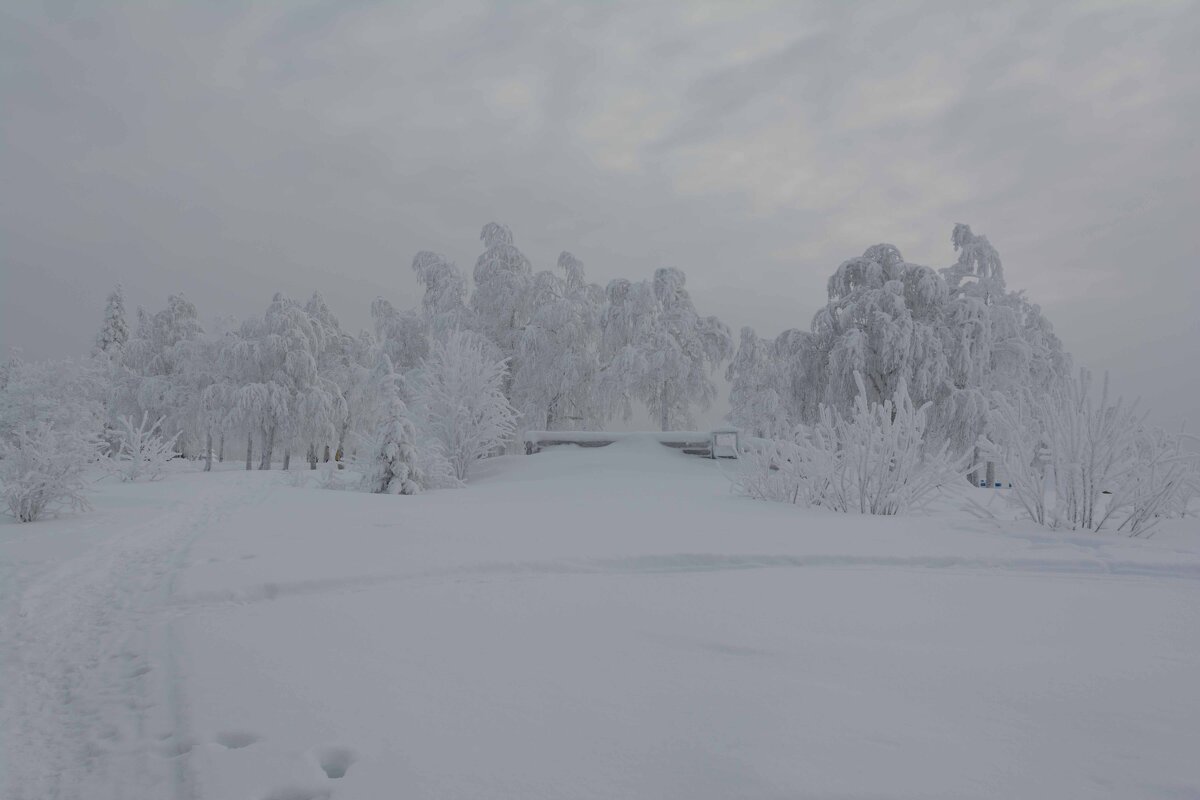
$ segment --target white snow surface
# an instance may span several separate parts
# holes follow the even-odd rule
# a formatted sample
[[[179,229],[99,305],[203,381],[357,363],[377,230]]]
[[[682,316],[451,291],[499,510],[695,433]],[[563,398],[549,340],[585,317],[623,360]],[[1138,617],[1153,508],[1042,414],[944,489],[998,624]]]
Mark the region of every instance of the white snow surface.
[[[469,488],[395,497],[294,486],[278,472],[175,472],[156,484],[99,483],[94,512],[25,525],[0,523],[0,795],[9,800],[71,798],[285,800],[407,798],[1112,798],[1200,797],[1200,535],[1194,519],[1170,524],[1148,541],[1046,532],[1021,523],[984,521],[955,509],[956,499],[935,515],[880,518],[839,515],[733,497],[719,464],[636,438],[594,449],[560,448],[481,462]]]

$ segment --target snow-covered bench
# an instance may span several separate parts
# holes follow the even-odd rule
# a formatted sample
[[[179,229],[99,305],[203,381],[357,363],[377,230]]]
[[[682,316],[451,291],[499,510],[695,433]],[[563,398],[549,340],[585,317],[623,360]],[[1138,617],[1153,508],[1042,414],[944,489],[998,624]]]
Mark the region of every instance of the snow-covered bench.
[[[588,431],[528,431],[524,437],[526,455],[531,455],[539,452],[546,447],[562,445],[573,445],[581,447],[601,447],[631,438],[650,438],[665,446],[679,449],[688,454],[712,457],[714,434],[708,431],[628,432]]]

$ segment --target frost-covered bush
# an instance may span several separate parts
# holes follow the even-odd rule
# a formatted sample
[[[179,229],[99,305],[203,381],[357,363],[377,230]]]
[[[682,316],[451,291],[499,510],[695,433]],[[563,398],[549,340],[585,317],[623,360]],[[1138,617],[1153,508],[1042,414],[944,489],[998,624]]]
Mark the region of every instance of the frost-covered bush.
[[[47,510],[70,509],[81,511],[90,508],[85,495],[87,487],[83,472],[98,454],[101,444],[95,437],[74,430],[58,431],[45,421],[32,428],[21,428],[14,432],[10,440],[0,443],[0,491],[12,514],[21,522],[35,521]]]
[[[118,434],[119,438],[118,451],[113,455],[117,465],[117,473],[123,481],[135,481],[144,476],[152,481],[158,479],[169,462],[177,456],[175,446],[179,433],[165,440],[161,435],[161,426],[165,418],[161,417],[150,423],[148,412],[143,412],[140,422],[135,425],[132,415],[119,418]]]
[[[364,486],[372,493],[412,495],[422,490],[423,479],[418,466],[418,456],[415,431],[403,403],[397,398],[392,401],[386,417],[379,427],[369,449],[370,456],[363,475]]]
[[[452,465],[456,479],[465,480],[474,461],[499,449],[516,430],[516,413],[505,396],[503,387],[507,371],[505,359],[496,357],[494,347],[481,335],[455,330],[431,346],[431,353],[422,370],[420,400],[428,432],[440,444],[443,453]]]
[[[416,466],[422,477],[424,487],[428,489],[447,489],[460,488],[464,487],[464,482],[457,477],[453,466],[443,451],[440,443],[431,439],[423,439],[419,438],[417,449]]]
[[[739,476],[739,490],[751,497],[811,506],[819,506],[846,513],[892,515],[904,513],[922,504],[938,487],[960,477],[965,472],[966,460],[949,457],[945,446],[931,454],[924,451],[927,404],[917,408],[912,401],[902,378],[893,397],[881,403],[868,402],[861,376],[856,376],[860,390],[851,415],[845,416],[827,406],[822,407],[817,425],[799,430],[793,441],[768,442],[746,458]]]
[[[1135,439],[1130,467],[1109,500],[1110,518],[1118,521],[1117,530],[1135,536],[1147,534],[1163,518],[1185,516],[1190,501],[1200,487],[1200,477],[1196,455],[1182,452],[1181,437],[1169,435],[1160,428],[1140,429]]]
[[[1011,486],[1008,496],[1036,523],[1053,527],[1046,489],[1046,468],[1049,457],[1047,442],[1044,437],[1037,405],[1026,397],[1013,401],[997,395],[990,420],[991,437],[983,449],[983,454],[999,466]]]
[[[818,442],[814,447],[810,438],[815,433],[805,429],[797,432],[795,440],[761,440],[757,445],[741,456],[735,487],[743,494],[751,498],[807,506],[825,506],[826,489],[834,471],[823,461],[830,451]]]
[[[1064,381],[1042,397],[1025,396],[1012,401],[997,395],[985,454],[1002,465],[1013,487],[1011,495],[1034,522],[1053,528],[1120,531],[1133,536],[1146,535],[1161,518],[1185,513],[1189,501],[1197,490],[1196,456],[1183,452],[1181,438],[1147,426],[1135,407],[1109,398],[1107,378],[1097,398],[1089,371],[1081,370],[1077,377]]]

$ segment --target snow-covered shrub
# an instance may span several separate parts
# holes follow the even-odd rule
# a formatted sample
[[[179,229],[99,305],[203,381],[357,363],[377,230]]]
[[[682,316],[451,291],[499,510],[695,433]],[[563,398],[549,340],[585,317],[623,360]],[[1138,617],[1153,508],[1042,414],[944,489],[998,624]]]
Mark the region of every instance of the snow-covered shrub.
[[[1064,381],[1041,398],[1025,397],[1013,402],[997,395],[986,454],[1003,466],[1013,486],[1012,496],[1034,522],[1053,528],[1121,531],[1133,536],[1146,535],[1162,517],[1183,514],[1197,489],[1196,458],[1182,450],[1181,438],[1147,426],[1133,405],[1109,398],[1107,378],[1097,399],[1088,370],[1081,370],[1077,377]]]
[[[422,477],[424,487],[428,489],[447,489],[460,488],[464,487],[464,482],[456,476],[454,467],[446,456],[440,443],[431,439],[424,439],[418,438],[416,466]]]
[[[516,430],[516,413],[505,396],[503,386],[507,371],[505,359],[496,357],[493,345],[480,335],[464,331],[453,331],[442,341],[435,342],[422,371],[420,401],[426,420],[427,430],[439,444],[459,480],[466,480],[472,462],[488,455],[503,445]]]
[[[370,456],[363,475],[364,486],[372,493],[412,495],[423,489],[423,477],[419,471],[415,432],[404,405],[399,399],[395,397],[369,448]]]
[[[0,490],[12,514],[21,522],[30,522],[39,518],[45,511],[59,509],[87,510],[89,505],[85,496],[87,486],[83,472],[98,454],[102,443],[93,436],[72,430],[59,431],[44,422],[34,427],[17,429],[9,441],[0,442]]]
[[[746,457],[739,479],[739,490],[751,497],[827,508],[846,513],[889,515],[904,513],[922,504],[939,486],[961,477],[967,467],[964,459],[949,457],[945,446],[935,452],[925,453],[924,440],[928,403],[918,408],[912,401],[902,378],[892,398],[880,403],[869,402],[860,376],[855,376],[860,389],[851,415],[844,416],[828,406],[822,407],[817,425],[799,429],[793,442],[771,442]]]
[[[1107,517],[1118,521],[1117,530],[1135,536],[1147,534],[1162,518],[1183,516],[1191,499],[1197,491],[1198,477],[1196,456],[1182,453],[1180,437],[1172,437],[1160,428],[1141,429],[1135,439],[1130,467],[1109,500]]]
[[[143,412],[140,422],[135,425],[132,415],[119,418],[119,449],[114,455],[117,463],[117,472],[123,481],[136,481],[143,476],[152,481],[158,479],[169,462],[177,456],[175,445],[179,433],[165,440],[160,434],[161,426],[165,418],[161,417],[151,423],[147,412]]]
[[[317,484],[319,488],[327,490],[346,490],[351,488],[350,482],[343,476],[342,465],[337,461],[321,462],[317,477]]]
[[[826,461],[833,453],[820,442],[809,438],[816,435],[815,431],[800,429],[793,440],[762,440],[762,444],[741,455],[736,486],[741,493],[751,498],[807,506],[825,506],[826,490],[835,470]]]
[[[982,449],[982,454],[1000,466],[1011,487],[1008,496],[1037,524],[1050,526],[1052,518],[1047,502],[1046,481],[1046,469],[1049,453],[1036,406],[1027,396],[1013,400],[997,395],[994,400],[994,407],[990,417],[991,438]]]

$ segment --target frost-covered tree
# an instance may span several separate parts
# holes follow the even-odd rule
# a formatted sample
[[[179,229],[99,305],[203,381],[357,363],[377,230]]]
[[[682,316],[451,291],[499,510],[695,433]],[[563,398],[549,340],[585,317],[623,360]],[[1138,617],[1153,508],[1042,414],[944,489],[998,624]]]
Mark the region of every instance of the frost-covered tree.
[[[812,344],[822,352],[828,370],[814,378],[822,379],[824,403],[844,413],[853,408],[857,394],[857,373],[866,387],[868,403],[880,403],[894,395],[901,379],[917,404],[935,400],[948,378],[939,327],[940,310],[946,295],[945,284],[932,269],[905,262],[898,249],[885,243],[868,248],[862,257],[843,262],[828,282],[829,303],[814,317]]]
[[[412,399],[412,392],[408,382],[396,372],[386,351],[376,345],[368,333],[355,340],[355,354],[341,384],[347,415],[338,439],[337,451],[341,451],[346,443],[355,441],[360,437],[368,437],[377,429],[388,409],[388,398],[397,393],[403,398]]]
[[[103,323],[97,335],[93,351],[94,355],[105,354],[111,356],[116,354],[124,347],[130,336],[129,328],[125,317],[124,296],[122,287],[119,283],[108,296]]]
[[[773,391],[786,411],[788,424],[816,424],[823,404],[845,415],[851,412],[857,398],[857,375],[862,377],[870,402],[877,403],[893,395],[901,379],[916,404],[930,403],[928,437],[932,443],[948,442],[952,453],[974,450],[978,438],[987,432],[996,392],[1009,396],[1027,386],[1047,393],[1069,370],[1069,359],[1038,307],[1005,287],[1003,266],[998,252],[984,236],[974,234],[967,225],[957,225],[951,238],[959,256],[954,265],[940,272],[907,262],[893,245],[881,244],[868,248],[861,257],[842,262],[828,282],[828,304],[815,314],[810,332],[787,331],[773,342],[771,381],[750,381],[749,348],[729,374],[736,382],[731,399],[741,419],[756,404],[774,410]],[[984,461],[976,450],[976,463]]]
[[[210,389],[206,399],[212,407],[224,409],[223,424],[226,429],[246,438],[246,470],[253,468],[254,437],[260,437],[260,470],[270,467],[277,436],[289,422],[291,392],[285,367],[288,363],[289,339],[278,331],[286,325],[262,317],[244,320],[236,333],[227,334],[220,345],[221,380]],[[292,358],[292,366],[304,368],[304,358]],[[276,301],[282,306],[285,299],[278,295]]]
[[[248,383],[238,388],[235,394],[231,418],[247,431],[246,470],[252,469],[253,440],[256,433],[260,434],[260,448],[259,469],[269,469],[271,465],[276,435],[282,422],[288,418],[288,395],[285,387],[274,381],[267,380]]]
[[[760,339],[751,327],[742,327],[739,346],[726,371],[726,380],[731,383],[729,421],[750,436],[766,438],[781,438],[787,436],[791,430],[786,409],[778,391],[779,384],[785,379],[786,362],[775,358],[773,343]]]
[[[781,333],[770,344],[769,360],[772,366],[773,385],[783,405],[789,430],[793,430],[799,424],[810,423],[818,418],[824,395],[824,375],[826,368],[825,354],[817,345],[816,339],[811,332],[797,329],[788,329]]]
[[[458,479],[465,480],[473,462],[497,451],[516,430],[516,413],[503,392],[507,364],[492,344],[478,334],[465,331],[453,331],[442,341],[435,341],[421,374],[420,403],[426,428],[440,444]]]
[[[221,378],[205,397],[206,409],[225,409],[223,427],[238,430],[247,437],[247,469],[251,466],[254,436],[261,438],[259,469],[270,469],[276,448],[282,446],[284,469],[289,469],[291,454],[298,446],[308,450],[310,464],[316,447],[328,447],[344,434],[349,412],[340,384],[352,376],[355,341],[344,334],[318,294],[304,306],[276,293],[262,318],[246,320],[237,331],[226,334],[220,345]]]
[[[728,328],[715,317],[700,317],[685,287],[686,275],[674,267],[656,270],[652,281],[638,285],[623,281],[612,281],[607,290],[609,304],[602,318],[603,333],[601,351],[605,359],[602,380],[609,407],[619,406],[627,417],[631,410],[630,399],[640,400],[659,421],[662,430],[670,430],[673,424],[693,425],[692,408],[707,409],[716,396],[716,387],[710,373],[733,354],[732,336]]]
[[[206,390],[221,378],[218,354],[221,338],[203,333],[175,345],[177,370],[172,379],[176,401],[177,430],[175,436],[176,440],[191,439],[205,458],[205,470],[210,471],[215,447],[219,446],[221,430],[219,420],[211,416],[204,403]]]
[[[456,265],[440,254],[428,251],[421,251],[414,256],[412,267],[418,281],[424,288],[422,303],[422,313],[427,327],[433,336],[441,336],[454,329],[474,329],[473,313],[467,304],[467,280]]]
[[[957,223],[952,231],[951,240],[958,257],[955,264],[942,271],[951,292],[964,292],[982,298],[987,304],[1006,291],[1003,267],[999,253],[986,236],[974,234],[968,224]]]
[[[341,452],[351,423],[349,402],[346,397],[346,387],[352,386],[359,370],[361,354],[358,341],[343,331],[336,317],[319,294],[315,292],[305,306],[305,311],[316,334],[316,378],[297,398],[296,419],[296,441],[306,447],[306,456],[311,468],[315,467],[318,451],[335,445],[335,452]]]
[[[691,411],[694,405],[705,411],[716,397],[716,386],[711,377],[712,372],[733,354],[733,341],[730,329],[714,316],[699,317],[685,287],[686,277],[680,269],[664,268],[656,271],[654,278],[654,291],[661,310],[661,319],[656,331],[660,347],[651,349],[651,372],[657,372],[657,385],[645,398],[651,413],[659,416],[663,430],[669,430],[673,422],[681,422],[689,426],[693,425]]]
[[[635,384],[629,377],[643,373],[647,370],[642,343],[648,339],[659,315],[659,309],[651,285],[646,281],[634,283],[624,279],[615,279],[608,284],[605,290],[606,302],[601,316],[600,369],[598,380],[598,392],[605,418],[619,416],[626,420],[632,418]]]
[[[985,236],[974,234],[968,225],[956,224],[951,240],[959,255],[955,264],[941,272],[949,291],[945,305],[943,331],[952,388],[943,404],[940,418],[943,435],[957,448],[971,447],[979,436],[986,434],[997,394],[1012,399],[1025,390],[1048,392],[1069,374],[1070,364],[1057,337],[1037,306],[1028,302],[1021,294],[1007,291],[1000,254]],[[994,481],[994,465],[987,462],[984,480],[989,487]],[[971,473],[970,480],[976,486],[980,481],[979,473]],[[976,463],[984,462],[976,448]]]
[[[250,469],[254,429],[246,415],[244,406],[239,404],[240,390],[250,378],[254,352],[253,342],[243,338],[244,325],[226,332],[211,343],[210,382],[201,390],[197,413],[201,426],[217,438],[217,459],[224,460],[226,442],[244,437],[247,443],[246,469]],[[206,457],[206,470],[211,470],[211,457]]]
[[[35,424],[19,426],[8,439],[0,440],[0,492],[13,515],[21,522],[35,522],[46,510],[68,509],[82,511],[89,508],[86,496],[88,486],[84,476],[85,469],[98,455],[103,443],[93,434],[72,428],[56,429],[46,420]]]
[[[97,436],[103,431],[106,418],[104,401],[108,392],[109,367],[98,359],[65,360],[38,362],[27,362],[13,355],[4,365],[0,373],[0,441],[13,441],[17,431],[23,428],[31,430],[45,423],[58,432],[74,431],[84,436]]]
[[[197,434],[196,397],[202,391],[187,380],[186,367],[195,354],[193,344],[203,333],[196,307],[181,295],[170,295],[165,309],[151,315],[140,308],[138,326],[121,353],[121,369],[114,384],[114,396],[111,407],[114,414],[126,413],[139,416],[144,412],[154,419],[165,418],[164,430],[179,434],[180,449],[186,456],[190,451],[190,444]]]
[[[367,490],[374,493],[411,495],[421,491],[423,480],[418,464],[419,460],[416,442],[416,434],[406,408],[396,394],[387,403],[387,410],[383,420],[370,443],[370,459],[366,466],[363,479]]]
[[[493,222],[484,226],[480,236],[485,248],[474,266],[475,290],[472,297],[472,304],[480,331],[486,334],[499,349],[502,356],[509,359],[509,368],[515,372],[520,335],[528,320],[532,310],[531,303],[532,266],[529,260],[514,244],[511,229],[501,224]],[[509,393],[511,372],[504,388]]]
[[[531,287],[531,315],[518,340],[518,366],[512,381],[513,400],[527,426],[546,430],[591,428],[598,425],[602,417],[595,386],[599,367],[598,356],[602,292],[599,287],[586,281],[582,262],[564,250],[557,261],[563,276],[544,271],[535,274]]]
[[[426,357],[429,351],[429,344],[422,318],[412,311],[399,311],[389,301],[380,297],[372,302],[371,311],[377,341],[390,358],[394,367],[402,374],[417,367]]]

